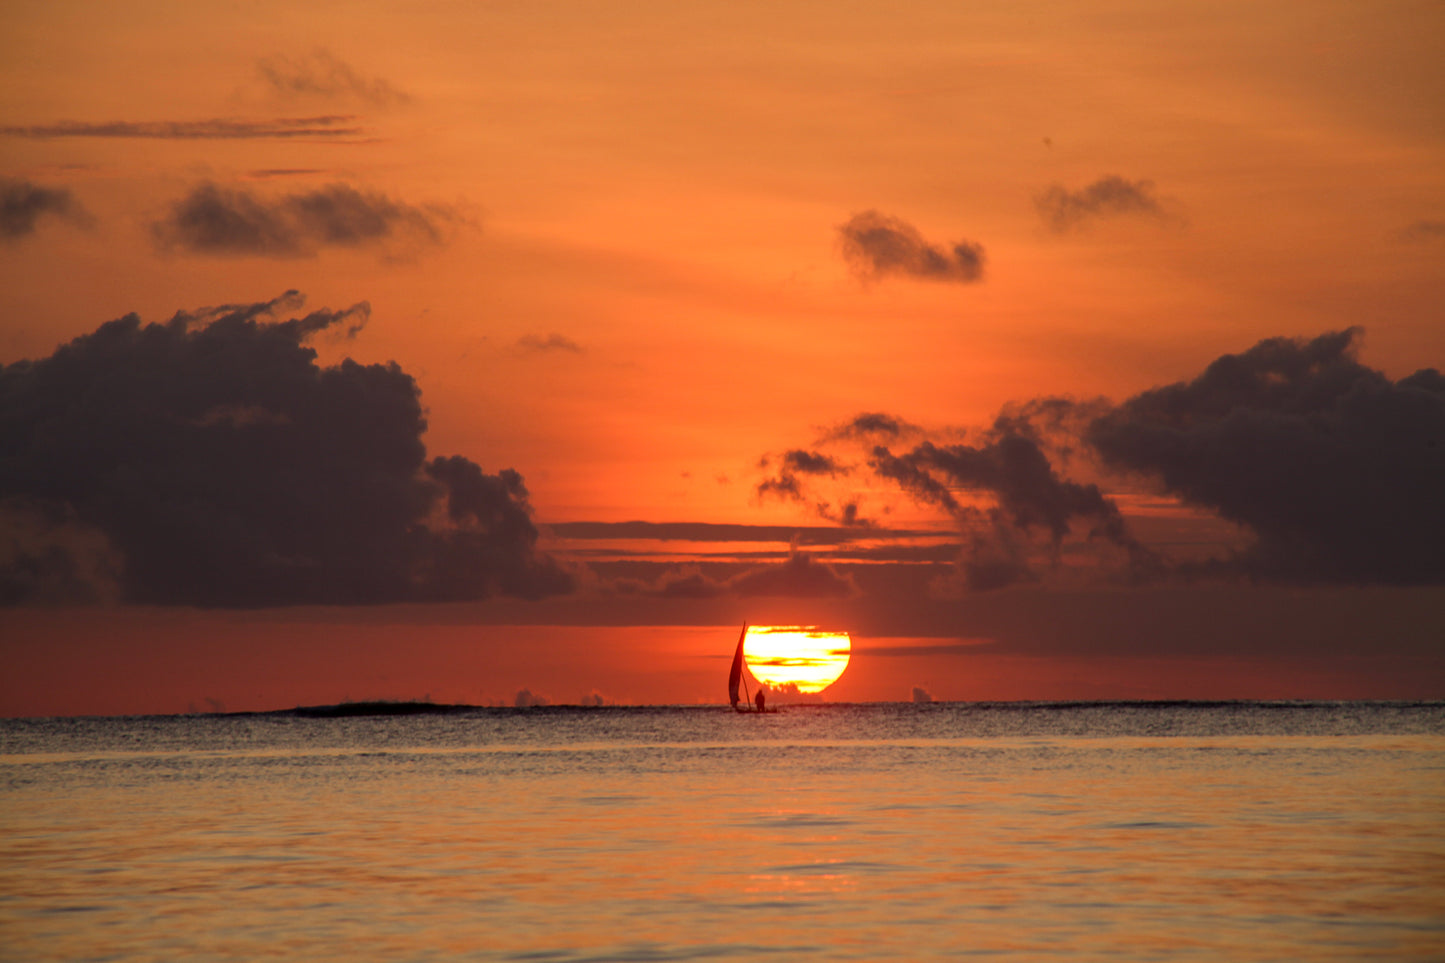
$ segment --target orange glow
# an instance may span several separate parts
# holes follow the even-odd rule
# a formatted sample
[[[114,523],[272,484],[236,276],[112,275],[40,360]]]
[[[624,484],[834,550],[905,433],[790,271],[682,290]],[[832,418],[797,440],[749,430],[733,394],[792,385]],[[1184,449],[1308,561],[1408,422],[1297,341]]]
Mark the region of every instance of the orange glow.
[[[817,693],[828,687],[841,676],[849,664],[851,641],[846,632],[825,631],[811,626],[753,626],[748,629],[744,647],[745,662],[754,677],[772,688],[787,688],[795,686],[799,693]]]

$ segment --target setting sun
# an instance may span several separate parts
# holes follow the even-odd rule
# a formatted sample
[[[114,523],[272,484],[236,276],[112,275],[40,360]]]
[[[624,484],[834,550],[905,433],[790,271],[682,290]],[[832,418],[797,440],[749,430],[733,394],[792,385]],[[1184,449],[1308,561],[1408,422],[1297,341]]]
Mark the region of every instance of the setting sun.
[[[753,676],[774,689],[796,686],[799,693],[817,693],[829,686],[843,674],[849,663],[851,642],[846,632],[825,631],[812,626],[753,626],[748,628],[744,648],[745,661]]]

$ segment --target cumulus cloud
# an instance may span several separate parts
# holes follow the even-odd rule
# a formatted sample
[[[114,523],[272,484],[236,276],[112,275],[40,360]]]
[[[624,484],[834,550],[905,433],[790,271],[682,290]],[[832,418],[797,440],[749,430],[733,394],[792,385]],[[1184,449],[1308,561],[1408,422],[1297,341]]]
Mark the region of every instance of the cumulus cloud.
[[[285,99],[313,98],[357,100],[372,106],[387,107],[407,103],[411,98],[384,79],[365,75],[324,49],[318,49],[307,55],[293,58],[282,55],[276,55],[258,60],[256,66],[262,80],[274,94]]]
[[[870,210],[855,215],[838,228],[844,256],[854,273],[865,280],[879,279],[888,276],[900,276],[925,280],[968,283],[982,279],[985,256],[983,246],[967,241],[958,241],[946,246],[931,244],[908,222]]]
[[[119,121],[97,122],[61,121],[49,124],[0,127],[0,135],[39,139],[75,137],[99,138],[192,140],[199,139],[326,139],[358,136],[365,132],[354,115],[322,115],[318,116],[254,119],[216,118],[192,121]]]
[[[258,256],[285,258],[313,255],[320,247],[355,247],[389,241],[436,244],[442,240],[445,228],[457,219],[455,211],[441,205],[413,206],[376,192],[361,192],[343,183],[269,199],[245,190],[223,188],[210,182],[201,184],[173,204],[166,216],[152,225],[153,235],[162,248],[196,254]]]
[[[1152,476],[1169,492],[1248,528],[1258,541],[1238,563],[1255,576],[1286,579],[1410,584],[1445,581],[1445,376],[1430,368],[1396,381],[1358,362],[1359,328],[1307,339],[1271,338],[1242,353],[1218,358],[1197,378],[1144,392],[1090,423],[1086,440],[1114,467]]]
[[[920,503],[937,508],[957,522],[958,575],[964,588],[983,590],[1036,581],[1072,562],[1122,560],[1123,568],[1105,569],[1132,581],[1213,575],[1310,584],[1445,584],[1445,376],[1431,367],[1395,381],[1358,361],[1359,328],[1306,339],[1272,338],[1212,362],[1197,378],[1145,391],[1117,405],[1101,400],[1040,399],[1004,407],[992,426],[963,444],[925,438],[905,450],[873,443],[867,468]],[[1232,524],[1250,540],[1248,545],[1218,543],[1213,561],[1170,560],[1144,546],[1131,532],[1119,504],[1100,484],[1146,487]],[[801,501],[811,494],[806,475],[795,475]],[[840,441],[865,446],[871,438],[844,436]],[[1075,470],[1094,474],[1090,482],[1070,476]]]
[[[1169,217],[1159,199],[1155,196],[1153,183],[1148,180],[1129,180],[1116,175],[1107,175],[1075,192],[1056,183],[1035,197],[1035,204],[1046,225],[1056,233],[1066,233],[1100,219],[1128,216],[1165,220]]]
[[[34,234],[41,218],[50,217],[62,219],[79,224],[88,223],[89,217],[68,189],[45,187],[24,180],[0,178],[0,240],[13,241]]]
[[[368,312],[365,304],[281,320],[302,302],[290,291],[274,301],[180,313],[164,324],[143,324],[135,314],[107,323],[40,359],[0,367],[0,501],[52,519],[68,535],[0,557],[0,593],[12,602],[34,599],[99,558],[112,558],[121,598],[149,604],[237,607],[474,599],[496,594],[534,597],[571,591],[574,579],[553,560],[536,550],[537,535],[521,476],[507,469],[493,475],[460,456],[428,458],[422,437],[426,427],[417,384],[395,364],[319,366],[306,340],[320,332],[357,326]]]

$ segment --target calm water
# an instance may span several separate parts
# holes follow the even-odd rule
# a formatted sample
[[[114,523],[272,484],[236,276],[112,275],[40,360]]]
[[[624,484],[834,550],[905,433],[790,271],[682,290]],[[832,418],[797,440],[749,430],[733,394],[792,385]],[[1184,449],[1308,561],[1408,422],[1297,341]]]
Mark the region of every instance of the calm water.
[[[1178,960],[1445,959],[1445,705],[1316,704],[799,706],[759,718],[714,708],[477,710],[448,715],[336,718],[265,715],[0,722],[0,956],[20,960],[924,960],[949,958]]]

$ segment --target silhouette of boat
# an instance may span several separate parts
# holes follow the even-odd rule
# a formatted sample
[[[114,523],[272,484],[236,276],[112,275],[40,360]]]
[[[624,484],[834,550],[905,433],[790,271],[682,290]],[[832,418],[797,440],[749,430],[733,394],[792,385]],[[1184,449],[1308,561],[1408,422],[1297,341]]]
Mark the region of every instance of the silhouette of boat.
[[[730,670],[728,684],[730,701],[734,710],[738,712],[754,712],[773,713],[777,712],[777,708],[765,709],[756,709],[750,696],[746,701],[746,708],[739,706],[739,688],[741,683],[744,694],[747,694],[746,678],[743,671],[744,665],[744,644],[747,633],[747,624],[744,623],[735,651]]]

